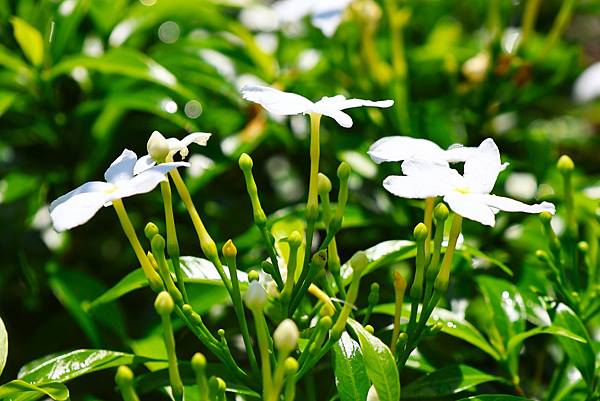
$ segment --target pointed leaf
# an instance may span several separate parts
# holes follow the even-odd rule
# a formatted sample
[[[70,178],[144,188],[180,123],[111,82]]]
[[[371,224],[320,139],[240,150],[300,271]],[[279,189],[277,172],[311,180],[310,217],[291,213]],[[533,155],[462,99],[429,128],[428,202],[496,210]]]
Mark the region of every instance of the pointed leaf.
[[[38,66],[42,64],[44,48],[42,36],[38,30],[32,26],[26,21],[18,17],[14,17],[10,19],[14,29],[14,35],[22,50],[25,55],[33,65]]]
[[[0,387],[0,399],[7,400],[11,400],[18,396],[20,400],[22,395],[31,395],[27,397],[28,400],[40,398],[43,396],[47,396],[53,400],[60,401],[66,401],[69,397],[69,392],[67,388],[64,384],[51,382],[52,383],[47,383],[37,386],[22,380],[14,380],[1,386]]]
[[[364,359],[361,350],[360,345],[349,336],[345,331],[338,342],[333,346],[334,360],[334,371],[337,390],[341,401],[349,401],[362,400],[366,399],[370,384],[366,369],[364,363]]]
[[[488,374],[472,367],[465,365],[458,365],[443,368],[428,374],[418,379],[403,388],[402,394],[403,398],[428,398],[445,396],[455,394],[474,387],[480,384],[495,381],[505,381],[500,377]]]
[[[379,339],[370,333],[359,323],[352,319],[349,319],[349,324],[355,332],[359,340],[364,359],[365,367],[369,378],[373,384],[381,401],[398,401],[400,398],[400,386],[399,375],[394,357],[388,347]]]
[[[507,349],[509,353],[514,352],[518,352],[521,344],[525,340],[530,337],[541,334],[548,334],[571,339],[581,343],[585,343],[586,339],[582,337],[575,334],[569,330],[565,328],[557,326],[547,326],[545,327],[537,327],[517,335],[511,338],[508,343]]]

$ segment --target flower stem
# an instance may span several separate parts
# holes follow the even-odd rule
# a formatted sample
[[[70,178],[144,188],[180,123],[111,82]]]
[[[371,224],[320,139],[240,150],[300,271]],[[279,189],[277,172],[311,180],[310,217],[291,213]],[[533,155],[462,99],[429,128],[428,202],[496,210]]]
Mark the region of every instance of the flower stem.
[[[575,0],[564,0],[554,21],[551,29],[547,37],[545,46],[542,51],[538,57],[540,59],[544,59],[550,51],[556,44],[556,43],[568,25],[572,15],[574,6],[576,2]]]
[[[407,284],[405,280],[402,276],[399,271],[394,271],[395,307],[393,325],[393,329],[390,346],[390,349],[393,355],[396,355],[396,348],[398,340],[400,333],[400,324],[403,302],[406,285]]]
[[[455,213],[453,219],[450,231],[448,243],[444,257],[438,274],[435,281],[434,286],[435,290],[441,293],[445,292],[447,288],[449,279],[451,265],[457,242],[461,230],[462,222],[462,216]]]
[[[172,298],[167,292],[163,291],[157,297],[155,303],[155,308],[161,319],[165,346],[167,352],[169,379],[174,399],[177,401],[182,401],[183,397],[183,384],[180,377],[176,353],[175,342],[171,320],[171,314],[174,309],[174,303]]]
[[[292,316],[294,312],[299,305],[303,297],[308,290],[314,279],[317,274],[324,269],[327,258],[326,251],[318,251],[313,257],[310,264],[306,270],[305,280],[301,282],[300,279],[292,294],[291,301],[288,310],[288,315]]]
[[[124,365],[120,365],[118,369],[115,377],[115,381],[120,390],[123,401],[139,401],[139,398],[135,390],[133,383],[134,378],[133,373],[130,368]]]
[[[161,278],[152,266],[146,255],[146,254],[139,240],[121,199],[117,199],[112,201],[113,206],[117,214],[124,232],[128,239],[133,249],[151,288],[153,291],[157,292],[161,291],[163,287]]]
[[[194,205],[189,192],[177,169],[173,169],[169,173],[175,184],[177,190],[189,214],[197,234],[203,252],[208,259],[213,263],[229,294],[232,295],[231,281],[226,275],[218,255],[216,244],[207,231]]]
[[[425,199],[424,219],[424,223],[427,229],[427,237],[425,241],[425,248],[424,250],[426,259],[429,259],[430,253],[430,244],[432,228],[433,212],[434,207],[435,199],[434,197],[429,197]]]
[[[269,350],[269,338],[267,324],[262,310],[256,309],[252,309],[253,318],[254,316],[257,338],[261,360],[261,367],[263,391],[263,400],[269,400],[269,394],[272,389],[271,364],[271,358]]]
[[[167,250],[172,263],[177,280],[177,286],[183,297],[183,302],[188,304],[188,298],[185,286],[184,276],[180,264],[180,252],[175,225],[172,201],[172,193],[169,181],[166,180],[160,183],[161,190],[165,212],[165,216],[167,240]]]

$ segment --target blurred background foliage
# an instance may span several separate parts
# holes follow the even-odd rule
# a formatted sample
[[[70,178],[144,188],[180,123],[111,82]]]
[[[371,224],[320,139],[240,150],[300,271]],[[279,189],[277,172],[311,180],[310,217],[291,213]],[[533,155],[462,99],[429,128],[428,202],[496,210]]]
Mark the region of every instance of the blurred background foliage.
[[[100,179],[106,166],[126,147],[142,155],[152,130],[179,137],[197,130],[215,133],[206,149],[192,149],[186,179],[211,234],[220,244],[233,237],[242,256],[241,267],[248,270],[264,257],[236,159],[243,152],[251,152],[264,209],[287,225],[299,224],[293,217],[306,197],[308,170],[307,117],[275,118],[241,99],[239,89],[246,83],[265,83],[315,99],[338,94],[367,99],[395,99],[394,109],[352,109],[355,125],[346,130],[325,119],[322,125],[322,171],[334,179],[336,165],[343,159],[353,167],[350,207],[338,243],[343,261],[356,251],[390,239],[408,239],[421,215],[419,204],[394,199],[380,187],[383,177],[400,169],[395,164],[374,165],[365,152],[378,137],[402,134],[430,139],[445,147],[457,142],[472,146],[493,136],[510,168],[500,176],[495,192],[528,201],[557,198],[561,184],[554,165],[559,155],[567,152],[577,164],[576,187],[590,189],[581,199],[580,218],[589,218],[595,211],[600,169],[600,101],[572,90],[583,69],[600,59],[600,3],[595,0],[544,0],[534,19],[530,9],[537,0],[403,1],[356,0],[343,11],[340,25],[329,36],[311,23],[311,16],[281,19],[269,2],[245,0],[0,0],[0,250],[3,262],[0,272],[0,311],[10,335],[10,351],[4,382],[15,377],[20,366],[33,359],[70,349],[97,347],[124,350],[152,349],[152,343],[132,340],[148,337],[158,321],[146,294],[134,294],[90,314],[87,305],[136,265],[112,210],[107,208],[90,223],[60,235],[51,230],[47,203],[85,181]],[[541,231],[535,216],[500,215],[494,230],[466,222],[465,239],[513,269],[515,282],[526,291],[540,278],[540,267],[531,255],[541,244]],[[458,303],[470,298],[469,310],[475,321],[486,324],[473,278],[489,265],[465,262],[457,266],[451,295]],[[139,233],[147,221],[161,222],[163,213],[158,192],[125,201]],[[221,291],[201,290],[212,327],[227,327],[232,312],[217,305],[226,299]],[[111,373],[74,383],[72,394],[113,397]],[[182,205],[178,205],[179,235],[183,254],[202,256]],[[450,356],[432,343],[432,360],[473,358],[464,344],[452,344],[457,354]],[[532,358],[523,358],[523,371],[547,377],[553,366]],[[372,279],[389,283],[388,269]],[[182,332],[178,342],[194,341],[190,335]],[[390,302],[394,294],[383,290],[381,299]]]

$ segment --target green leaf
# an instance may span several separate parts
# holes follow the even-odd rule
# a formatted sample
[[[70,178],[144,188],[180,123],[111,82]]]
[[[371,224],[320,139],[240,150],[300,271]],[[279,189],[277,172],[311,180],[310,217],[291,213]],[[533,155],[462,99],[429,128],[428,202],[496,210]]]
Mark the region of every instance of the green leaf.
[[[178,80],[171,72],[151,58],[141,53],[129,48],[116,48],[107,52],[100,57],[80,56],[74,56],[58,64],[46,74],[45,78],[52,79],[62,74],[69,73],[76,67],[82,67],[105,74],[113,74],[125,76],[137,80],[148,81],[167,88],[179,94],[186,99],[193,99],[197,97],[195,93],[178,82]]]
[[[11,22],[13,26],[15,38],[19,44],[22,50],[25,55],[33,65],[37,66],[41,65],[43,58],[44,48],[42,36],[39,31],[24,20],[18,17],[12,17]]]
[[[381,401],[398,401],[400,398],[400,386],[399,375],[394,357],[388,347],[379,339],[370,333],[359,323],[352,319],[347,320],[358,337],[363,355],[364,359],[364,364],[369,378],[373,384]]]
[[[186,283],[195,284],[191,286],[189,291],[195,292],[196,296],[190,294],[190,298],[196,298],[200,308],[197,312],[199,313],[209,308],[213,303],[209,299],[221,299],[220,294],[226,294],[223,283],[211,262],[206,259],[188,256],[184,256],[180,258],[182,268]],[[102,305],[116,300],[133,291],[147,286],[147,281],[140,267],[127,275],[123,278],[114,286],[93,301],[90,306],[90,309],[94,309]],[[242,272],[238,272],[238,278],[242,283],[247,282],[247,278],[246,274]],[[201,287],[196,291],[194,287]],[[193,302],[191,306],[195,306]]]
[[[38,177],[17,172],[13,172],[4,177],[4,179],[0,180],[0,204],[13,202],[39,189],[39,182]]]
[[[0,117],[10,108],[16,99],[17,98],[17,94],[12,92],[4,91],[0,91]]]
[[[485,352],[497,360],[502,359],[497,350],[493,347],[478,329],[465,319],[446,309],[440,308],[435,308],[428,321],[429,325],[439,322],[443,323],[441,331],[449,335],[467,342]],[[374,313],[382,313],[390,316],[394,316],[394,304],[379,304],[373,310]],[[408,319],[410,312],[410,305],[404,304],[402,312],[402,317]]]
[[[333,346],[334,360],[334,371],[337,390],[341,401],[348,401],[363,400],[366,398],[370,385],[361,350],[360,345],[349,336],[345,331],[338,342]]]
[[[596,363],[595,358],[595,353],[592,347],[590,338],[588,334],[585,326],[576,314],[567,306],[563,304],[559,304],[557,308],[553,323],[554,326],[561,327],[578,336],[585,340],[585,343],[579,342],[569,338],[559,337],[558,339],[562,347],[574,365],[580,372],[583,378],[590,387],[593,382]]]
[[[504,381],[503,378],[493,375],[488,374],[472,367],[465,365],[456,365],[442,368],[426,375],[405,386],[402,392],[403,398],[428,398],[445,396],[458,393],[474,387],[480,384],[495,381]]]
[[[518,352],[521,344],[525,340],[530,337],[541,334],[548,334],[571,339],[578,342],[585,343],[586,339],[582,337],[575,334],[569,330],[565,328],[557,326],[546,326],[544,327],[537,327],[519,334],[511,338],[508,343],[507,348],[508,353],[514,352]]]
[[[482,395],[474,396],[466,398],[463,398],[457,401],[529,401],[531,400],[526,398],[515,396],[510,395],[494,394],[490,394],[486,395]]]
[[[54,400],[61,401],[66,401],[69,397],[69,392],[66,386],[61,383],[51,382],[40,385],[34,385],[22,380],[14,380],[1,386],[0,387],[0,399],[7,400],[11,400],[18,396],[28,395],[27,400],[40,398],[43,396],[47,396]]]
[[[19,379],[38,385],[54,382],[63,382],[97,371],[121,365],[129,365],[135,363],[142,363],[151,360],[150,358],[140,357],[130,354],[108,350],[80,349],[63,354],[31,362],[21,368],[18,374]]]
[[[2,319],[0,317],[0,375],[1,375],[5,367],[8,355],[8,334],[6,328]]]

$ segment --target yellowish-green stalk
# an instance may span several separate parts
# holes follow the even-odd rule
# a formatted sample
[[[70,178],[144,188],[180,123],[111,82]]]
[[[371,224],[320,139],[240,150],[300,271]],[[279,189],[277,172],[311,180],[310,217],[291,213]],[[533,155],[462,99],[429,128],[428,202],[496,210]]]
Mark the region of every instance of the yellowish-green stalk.
[[[538,57],[540,59],[544,59],[556,44],[567,27],[571,19],[576,1],[574,0],[564,0],[554,21],[551,29],[546,38],[546,43],[542,51]]]
[[[286,378],[285,388],[284,393],[284,401],[294,401],[295,397],[295,391],[296,375],[295,375],[298,370],[298,362],[292,357],[288,357],[285,362]]]
[[[336,341],[340,338],[345,328],[349,316],[358,296],[359,287],[362,274],[368,263],[368,259],[364,253],[358,252],[351,260],[351,265],[353,269],[353,277],[349,288],[347,294],[344,305],[331,331],[331,337]]]
[[[284,382],[285,370],[285,362],[290,353],[280,352],[278,356],[276,367],[273,376],[272,386],[272,390],[269,395],[270,398],[265,401],[278,401]]]
[[[452,261],[459,235],[461,231],[462,221],[462,216],[455,213],[453,219],[450,231],[448,243],[444,257],[438,274],[436,278],[434,286],[436,291],[443,294],[447,289]]]
[[[198,387],[199,393],[199,401],[209,401],[209,394],[208,381],[206,375],[206,367],[207,363],[206,359],[204,355],[200,353],[196,353],[192,358],[191,363],[192,369],[194,370],[196,381]]]
[[[117,214],[124,232],[127,237],[142,268],[151,289],[156,292],[161,291],[163,287],[161,278],[152,266],[139,240],[132,224],[125,209],[121,199],[111,201]]]
[[[179,372],[178,363],[171,319],[171,314],[174,309],[174,302],[168,292],[162,291],[157,297],[155,303],[155,308],[161,319],[165,346],[167,353],[169,379],[173,396],[176,401],[183,401],[183,384]]]
[[[529,38],[534,29],[535,24],[537,17],[541,0],[527,0],[524,9],[522,23],[521,32],[521,36],[517,44],[520,48]]]
[[[404,295],[407,284],[405,280],[399,271],[395,271],[394,274],[395,306],[394,311],[393,330],[390,345],[390,349],[393,355],[397,354],[396,353],[396,349],[401,327],[400,325],[402,310]]]
[[[425,241],[425,247],[424,249],[426,258],[429,259],[430,251],[430,244],[432,228],[433,212],[434,207],[435,199],[434,197],[429,197],[425,199],[424,219],[424,223],[427,229],[427,237]]]
[[[263,400],[269,400],[269,396],[272,389],[271,364],[271,357],[269,351],[269,338],[267,324],[262,310],[252,309],[253,318],[254,316],[257,338],[261,360],[261,370],[263,390]]]
[[[133,383],[134,375],[130,368],[124,365],[120,365],[118,369],[115,377],[115,381],[122,395],[123,401],[139,401],[139,398],[135,390]]]

